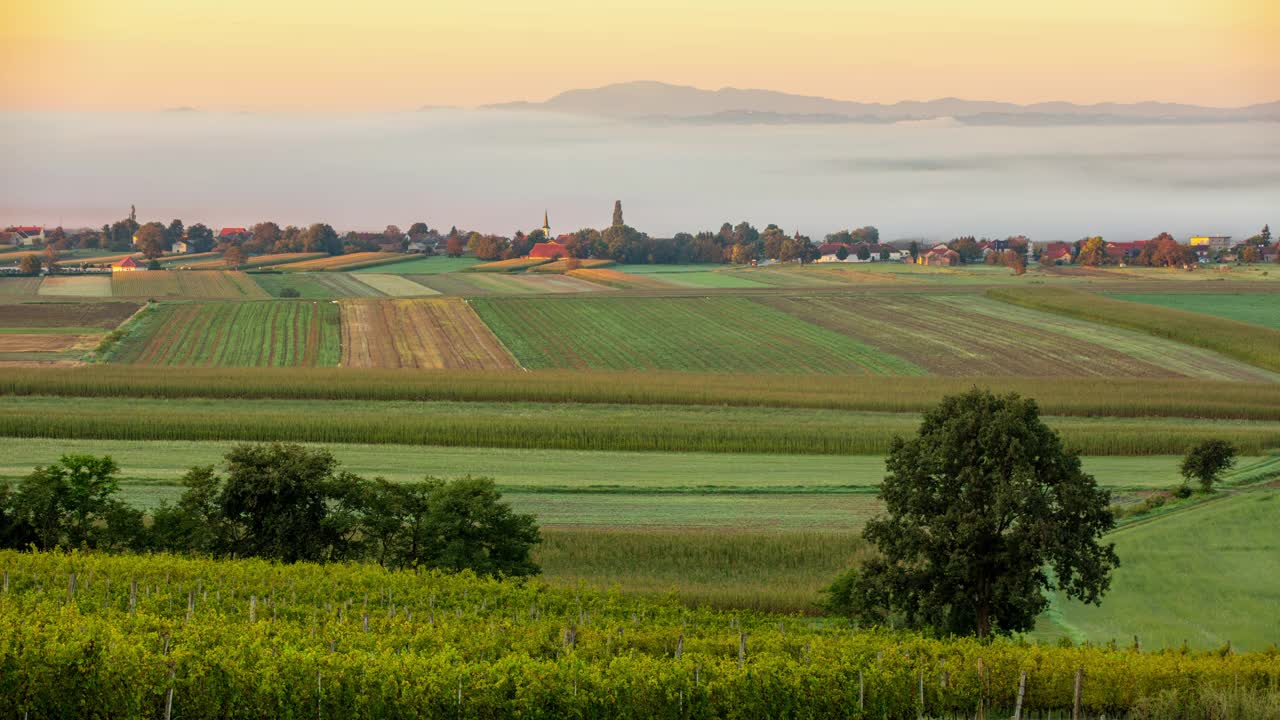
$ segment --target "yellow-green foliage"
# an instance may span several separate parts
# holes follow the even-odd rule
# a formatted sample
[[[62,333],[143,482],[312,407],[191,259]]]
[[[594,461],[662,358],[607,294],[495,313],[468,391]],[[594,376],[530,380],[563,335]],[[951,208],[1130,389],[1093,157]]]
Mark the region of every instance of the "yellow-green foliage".
[[[854,632],[839,622],[764,615],[719,613],[598,593],[554,591],[542,585],[382,570],[376,566],[281,566],[255,561],[205,561],[166,557],[114,557],[0,552],[7,583],[0,597],[0,703],[18,716],[162,717],[171,687],[173,717],[462,718],[661,717],[908,718],[1013,706],[1020,671],[1029,673],[1024,709],[1068,709],[1076,670],[1085,670],[1082,703],[1086,712],[1116,715],[1170,692],[1189,700],[1227,687],[1261,695],[1280,682],[1277,654],[1143,654],[1129,649],[1065,648],[1002,641],[936,640],[891,632]]]
[[[997,288],[986,291],[989,297],[1031,308],[1140,331],[1214,351],[1274,371],[1280,371],[1280,330],[1218,317],[1107,297],[1071,289],[1041,287],[1037,288]]]

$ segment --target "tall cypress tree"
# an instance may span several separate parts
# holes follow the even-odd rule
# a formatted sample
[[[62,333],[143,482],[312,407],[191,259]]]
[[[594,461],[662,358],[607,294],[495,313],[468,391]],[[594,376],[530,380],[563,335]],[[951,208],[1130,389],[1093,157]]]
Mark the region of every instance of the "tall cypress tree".
[[[620,200],[616,200],[613,211],[612,226],[616,227],[624,225],[622,208]]]

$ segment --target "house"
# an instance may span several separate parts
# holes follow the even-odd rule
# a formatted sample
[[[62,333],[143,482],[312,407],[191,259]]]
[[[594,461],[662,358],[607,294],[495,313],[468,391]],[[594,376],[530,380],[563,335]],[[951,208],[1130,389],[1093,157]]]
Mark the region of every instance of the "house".
[[[1214,251],[1218,251],[1227,250],[1230,246],[1231,236],[1192,236],[1189,241],[1189,245],[1199,253],[1206,249]]]
[[[219,240],[248,239],[251,234],[245,227],[224,227],[219,232],[218,236]]]
[[[179,255],[187,254],[191,252],[191,247],[185,239],[174,242],[170,249],[170,254]]]
[[[409,242],[407,248],[407,252],[414,253],[425,253],[429,247],[427,242],[418,240]],[[434,247],[434,243],[433,245],[430,247]]]
[[[949,248],[944,244],[938,244],[926,252],[921,252],[917,258],[916,263],[921,265],[940,266],[954,266],[960,264],[960,258],[959,253]]]
[[[818,247],[819,257],[818,262],[845,262],[852,263],[885,261],[882,257],[883,251],[888,251],[888,261],[901,261],[903,252],[891,246],[865,242],[851,244],[841,243],[826,243]],[[839,252],[842,248],[848,253],[844,260],[839,259]],[[859,253],[866,249],[867,259],[859,259]]]
[[[134,257],[130,256],[111,264],[110,268],[113,273],[118,272],[141,271],[146,269],[145,266],[141,265]]]
[[[566,244],[555,241],[535,243],[529,252],[528,257],[535,258],[547,258],[551,259],[566,258],[570,257]]]
[[[32,246],[45,241],[45,234],[43,226],[11,226],[6,228],[6,232],[10,234],[14,242],[18,246]]]
[[[1043,262],[1046,258],[1053,264],[1071,264],[1073,261],[1073,249],[1071,244],[1064,242],[1054,242],[1048,244],[1041,250],[1040,257]]]
[[[1144,247],[1151,241],[1145,240],[1139,240],[1127,242],[1108,242],[1105,246],[1105,252],[1108,258],[1113,262],[1122,263],[1135,259],[1140,255]]]

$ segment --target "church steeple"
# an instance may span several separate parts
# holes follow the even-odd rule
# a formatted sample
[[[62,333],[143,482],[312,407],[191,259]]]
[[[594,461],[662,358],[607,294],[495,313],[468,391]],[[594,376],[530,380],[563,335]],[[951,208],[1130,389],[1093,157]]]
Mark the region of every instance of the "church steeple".
[[[549,224],[547,212],[548,211],[544,210],[544,221],[542,229],[544,236],[545,241],[549,241],[552,240]]]

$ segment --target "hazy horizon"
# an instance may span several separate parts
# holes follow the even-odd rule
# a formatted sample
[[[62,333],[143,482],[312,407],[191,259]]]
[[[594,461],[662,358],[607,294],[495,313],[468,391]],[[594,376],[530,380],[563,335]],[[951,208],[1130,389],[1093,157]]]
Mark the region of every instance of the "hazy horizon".
[[[816,237],[843,228],[874,224],[885,238],[1028,235],[1037,241],[1070,240],[1098,233],[1112,240],[1138,240],[1167,230],[1180,237],[1203,232],[1245,236],[1276,219],[1274,197],[1280,197],[1280,124],[1059,127],[977,127],[940,125],[652,126],[554,114],[455,110],[439,112],[323,115],[210,113],[0,113],[0,158],[23,171],[1,181],[0,223],[97,227],[125,216],[134,203],[142,220],[201,222],[214,227],[250,225],[263,220],[299,224],[322,221],[341,229],[378,230],[389,223],[405,227],[416,221],[504,234],[537,228],[546,209],[556,233],[608,225],[614,199],[622,199],[628,223],[655,236],[719,228],[721,222],[774,223]]]

